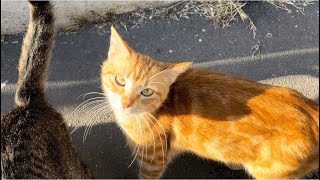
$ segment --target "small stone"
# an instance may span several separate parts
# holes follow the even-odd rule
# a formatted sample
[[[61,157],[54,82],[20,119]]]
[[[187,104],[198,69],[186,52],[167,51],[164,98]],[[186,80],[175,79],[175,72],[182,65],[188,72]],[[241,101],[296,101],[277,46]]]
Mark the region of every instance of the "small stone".
[[[170,53],[174,52],[170,49],[169,52]]]
[[[5,87],[7,85],[8,81],[7,80],[3,82],[1,82],[1,89]]]
[[[18,41],[14,41],[11,43],[15,44],[19,42]]]
[[[199,42],[202,42],[202,39],[199,39]]]
[[[158,54],[162,52],[162,49],[158,48],[157,48],[155,52]]]
[[[271,36],[272,38],[273,34],[269,32],[269,33],[266,34],[266,37],[270,38]]]
[[[297,26],[299,25],[295,25],[295,28],[299,27]]]
[[[206,32],[206,29],[203,29],[200,31],[205,32]]]

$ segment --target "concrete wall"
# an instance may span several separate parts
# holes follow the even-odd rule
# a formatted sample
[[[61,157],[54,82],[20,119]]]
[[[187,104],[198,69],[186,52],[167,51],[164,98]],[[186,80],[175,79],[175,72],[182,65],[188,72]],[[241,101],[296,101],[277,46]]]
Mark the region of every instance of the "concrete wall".
[[[58,28],[64,28],[71,25],[74,17],[88,16],[92,16],[93,11],[97,15],[102,15],[108,12],[112,12],[119,13],[129,12],[139,8],[155,7],[164,5],[169,3],[173,0],[164,0],[156,1],[152,0],[138,1],[100,1],[94,1],[90,0],[86,1],[79,1],[62,0],[58,1],[52,1],[55,8],[56,20],[56,24]],[[24,32],[26,29],[29,17],[28,10],[28,6],[26,1],[5,1],[1,0],[1,34],[14,34]]]

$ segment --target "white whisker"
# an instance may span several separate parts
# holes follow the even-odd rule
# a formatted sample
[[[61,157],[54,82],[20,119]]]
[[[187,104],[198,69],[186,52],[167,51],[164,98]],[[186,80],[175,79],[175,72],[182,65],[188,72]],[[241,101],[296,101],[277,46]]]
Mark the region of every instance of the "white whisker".
[[[166,143],[165,146],[166,144],[166,153],[167,151],[167,138],[165,129],[163,127],[153,115],[149,113],[146,113],[151,117],[152,117],[162,130],[164,134]]]
[[[171,68],[172,67],[169,67],[165,69],[152,76],[152,77],[148,79],[148,81],[152,80],[154,78],[161,73],[162,73]]]
[[[92,100],[99,100],[103,101],[101,100],[106,98],[104,97],[94,97],[96,98],[91,98],[83,102],[75,108],[75,110],[70,113],[72,114],[81,107],[87,103]]]
[[[136,119],[138,119],[139,128],[140,130],[141,138],[139,138],[139,142],[141,143],[143,135],[142,137],[142,127],[140,121],[137,117],[137,116],[136,114]],[[140,161],[140,171],[141,173],[142,164],[144,156],[143,152],[144,154],[144,150],[142,149],[142,153],[141,151],[142,155],[142,157]],[[142,146],[141,144],[142,148],[145,148],[144,147],[143,144]]]
[[[108,106],[104,106],[102,107],[98,110],[97,110],[95,114],[92,118],[93,119],[93,118],[97,118],[97,116],[101,113],[99,112],[106,111],[104,110],[108,108]],[[96,120],[94,121],[92,121],[91,126],[89,126],[88,133],[89,134],[94,124],[94,122],[97,122]],[[109,110],[108,112],[110,112]]]
[[[130,167],[132,165],[136,158],[138,154],[140,147],[140,146],[141,145],[137,144],[138,148],[133,160],[132,161],[129,165],[128,167]],[[139,132],[139,140],[141,136],[141,135]],[[138,122],[137,118],[136,119]]]
[[[158,82],[151,82],[150,85],[153,84],[160,84],[164,86],[166,88],[167,87],[164,83]]]
[[[87,136],[89,132],[88,132],[90,125],[94,123],[93,119],[90,119],[95,116],[96,116],[96,113],[100,110],[106,108],[105,104],[102,104],[95,106],[95,109],[90,111],[92,112],[88,119],[90,122],[89,121],[89,126],[86,127],[83,137],[83,142],[85,141]]]
[[[150,162],[151,163],[152,163],[154,158],[155,152],[155,140],[153,131],[149,122],[149,121],[146,120],[142,114],[141,117],[142,117],[144,121],[148,123],[148,127],[152,134],[153,142],[153,153],[152,158]]]
[[[165,155],[163,146],[163,142],[161,136],[161,134],[158,130],[158,129],[153,122],[154,121],[150,121],[156,129],[157,132],[160,140],[162,150],[163,160],[163,167],[161,168],[164,168],[164,157]],[[150,113],[146,114],[150,116],[148,117],[152,117],[148,114]],[[154,120],[157,121],[157,119]]]
[[[83,100],[87,95],[95,94],[102,95],[104,96],[105,94],[104,93],[96,92],[88,92],[90,93],[86,93],[79,96],[76,100],[78,99],[82,96],[83,96]]]
[[[138,144],[136,143],[134,143],[135,146],[132,154],[135,154],[137,149]],[[136,129],[138,129],[139,128],[137,122],[136,125]],[[132,163],[131,161],[131,164],[127,167],[130,167]],[[134,159],[135,159],[135,158],[134,157]]]
[[[82,106],[81,109],[86,109],[84,108],[90,107],[88,106],[94,104],[99,103],[98,105],[94,105],[91,109],[91,110],[95,107],[106,104],[102,102],[104,102],[104,100],[97,100],[93,101]],[[70,134],[74,133],[77,129],[79,129],[81,125],[79,124],[77,124],[71,132]],[[92,111],[88,111],[90,112],[84,112],[87,114]],[[76,112],[72,112],[73,114]]]

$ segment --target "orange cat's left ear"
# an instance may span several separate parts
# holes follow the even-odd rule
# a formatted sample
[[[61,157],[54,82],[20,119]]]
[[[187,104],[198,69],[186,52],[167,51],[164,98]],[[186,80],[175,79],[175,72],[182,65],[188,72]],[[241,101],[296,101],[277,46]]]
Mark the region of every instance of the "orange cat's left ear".
[[[170,85],[175,82],[176,78],[181,74],[185,72],[185,71],[191,67],[192,63],[193,62],[184,62],[182,63],[176,64],[170,68],[171,69],[166,70],[165,75],[166,73],[166,78],[168,81],[169,85]]]
[[[122,38],[113,26],[111,26],[111,30],[110,45],[108,53],[108,59],[112,59],[113,57],[126,56],[130,55],[131,49],[128,45]]]

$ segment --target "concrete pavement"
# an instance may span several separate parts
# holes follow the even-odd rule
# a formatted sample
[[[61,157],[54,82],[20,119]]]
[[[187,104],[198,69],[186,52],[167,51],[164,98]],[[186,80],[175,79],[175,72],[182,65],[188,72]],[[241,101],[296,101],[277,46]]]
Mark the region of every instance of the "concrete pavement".
[[[115,26],[124,39],[137,51],[147,54],[156,59],[170,62],[193,61],[196,67],[206,68],[271,84],[280,85],[294,88],[311,98],[319,102],[319,2],[305,8],[305,16],[294,11],[290,15],[285,11],[276,9],[269,4],[261,2],[250,2],[246,7],[246,11],[252,18],[258,30],[254,40],[252,34],[240,20],[227,29],[215,28],[210,21],[198,16],[192,16],[188,19],[157,21],[148,21],[128,31],[119,25]],[[92,170],[96,178],[135,178],[138,170],[137,166],[127,167],[133,158],[127,146],[123,135],[119,128],[113,123],[106,123],[112,121],[108,115],[99,118],[83,143],[83,135],[88,117],[79,112],[78,116],[70,116],[70,112],[84,100],[76,98],[82,94],[94,91],[101,92],[99,80],[100,66],[107,54],[110,32],[110,25],[96,25],[74,33],[62,33],[58,35],[49,72],[47,92],[51,103],[66,116],[71,129],[75,126],[81,124],[80,128],[72,134],[80,155]],[[203,159],[190,154],[186,154],[174,160],[165,174],[164,178],[249,178],[243,171],[233,171],[219,163]],[[17,66],[23,34],[6,36],[1,44],[1,115],[13,107],[14,90],[18,75]],[[260,41],[261,56],[252,57],[252,47]]]
[[[156,1],[152,0],[139,1],[135,0],[129,1],[76,1],[78,2],[72,1],[60,0],[58,1],[52,1],[53,7],[55,11],[56,22],[56,27],[60,29],[66,29],[70,28],[70,25],[75,23],[78,21],[93,21],[108,13],[112,13],[119,14],[134,11],[138,9],[146,8],[157,7],[165,5],[172,3],[167,0],[160,0]],[[1,34],[12,34],[21,33],[26,31],[29,19],[28,12],[29,10],[27,1],[18,1],[3,0],[1,3]]]

